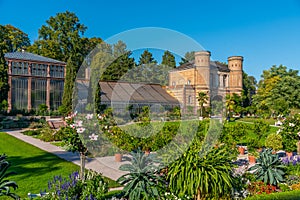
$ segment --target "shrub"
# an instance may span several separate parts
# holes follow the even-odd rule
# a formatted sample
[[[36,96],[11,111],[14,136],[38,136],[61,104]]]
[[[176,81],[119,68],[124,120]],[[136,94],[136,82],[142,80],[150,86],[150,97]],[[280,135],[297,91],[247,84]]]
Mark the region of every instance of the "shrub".
[[[100,200],[105,199],[105,195],[108,191],[108,184],[99,173],[93,171],[89,171],[85,176],[85,181],[79,179],[79,173],[77,172],[72,173],[67,179],[60,176],[55,176],[52,180],[48,182],[48,189],[49,191],[47,195],[41,199],[47,199],[51,200],[56,199],[77,199],[81,200],[90,199],[95,199]]]
[[[48,125],[44,125],[44,127],[40,129],[40,133],[39,138],[40,139],[46,142],[50,142],[55,140],[54,135],[54,130],[51,129]]]
[[[281,130],[280,133],[282,135],[283,141],[283,148],[288,152],[293,152],[297,151],[297,144],[296,146],[299,137],[298,134],[300,131],[300,114],[297,114],[285,120]]]
[[[275,151],[277,151],[283,148],[282,141],[282,136],[280,134],[274,133],[272,133],[268,135],[266,140],[265,145],[268,148],[270,148],[274,150]]]
[[[40,130],[28,130],[21,132],[25,135],[32,136],[36,136],[40,134]]]
[[[261,181],[257,181],[259,182],[253,182],[249,184],[248,189],[248,191],[252,194],[250,195],[263,194],[268,194],[276,192],[276,187],[271,185],[269,185]]]
[[[200,153],[202,144],[198,141],[195,141],[183,155],[178,159],[168,166],[168,179],[170,191],[176,195],[183,198],[186,195],[197,199],[204,198],[214,198],[219,199],[224,197],[227,198],[231,195],[234,184],[234,179],[232,171],[233,165],[232,160],[237,159],[225,145],[218,148],[209,149],[204,154]]]

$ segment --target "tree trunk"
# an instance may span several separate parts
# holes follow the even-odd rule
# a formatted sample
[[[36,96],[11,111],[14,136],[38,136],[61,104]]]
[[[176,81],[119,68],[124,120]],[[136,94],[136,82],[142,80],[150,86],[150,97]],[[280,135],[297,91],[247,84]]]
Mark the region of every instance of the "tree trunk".
[[[297,154],[300,155],[300,139],[297,143]]]
[[[85,165],[85,163],[86,157],[84,153],[80,153],[80,179],[83,180],[84,180]]]
[[[197,200],[201,200],[201,193],[199,188],[197,191]]]

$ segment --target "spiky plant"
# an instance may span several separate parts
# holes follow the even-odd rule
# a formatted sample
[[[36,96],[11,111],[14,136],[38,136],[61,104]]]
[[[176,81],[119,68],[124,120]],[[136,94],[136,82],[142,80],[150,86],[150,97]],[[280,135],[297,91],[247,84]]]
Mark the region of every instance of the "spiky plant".
[[[254,171],[254,174],[257,179],[262,181],[267,184],[274,185],[278,185],[279,183],[284,181],[283,177],[285,173],[284,170],[285,166],[282,163],[277,154],[272,154],[273,149],[272,151],[271,147],[263,150],[260,154],[258,159],[256,160],[256,164],[248,169],[250,171]]]
[[[131,160],[131,164],[125,164],[120,166],[120,170],[124,171],[128,171],[130,172],[122,176],[117,180],[120,184],[125,185],[123,190],[124,194],[124,197],[129,197],[129,199],[159,199],[159,189],[162,182],[162,178],[158,174],[158,167],[153,163],[156,159],[153,154],[147,155],[143,153],[140,149],[136,152],[131,153],[132,156]]]
[[[19,199],[19,196],[14,193],[12,193],[10,189],[13,188],[14,190],[18,188],[18,185],[13,181],[11,181],[7,180],[7,177],[15,173],[13,172],[7,172],[7,170],[10,166],[10,164],[6,161],[6,157],[8,157],[4,154],[2,155],[0,155],[0,196],[7,196],[11,197],[15,199]]]

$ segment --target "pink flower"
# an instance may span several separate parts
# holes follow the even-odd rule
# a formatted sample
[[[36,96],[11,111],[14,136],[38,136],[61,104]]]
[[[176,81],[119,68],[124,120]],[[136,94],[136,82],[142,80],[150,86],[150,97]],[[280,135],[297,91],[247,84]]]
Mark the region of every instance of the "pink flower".
[[[93,114],[87,114],[86,116],[86,120],[87,118],[88,120],[93,118]]]
[[[83,125],[83,121],[81,120],[79,121],[75,121],[76,125],[76,127],[82,127]]]
[[[98,135],[95,135],[93,132],[93,134],[89,136],[90,140],[96,141],[98,139]]]
[[[85,130],[85,128],[81,127],[76,129],[78,133],[83,133]]]

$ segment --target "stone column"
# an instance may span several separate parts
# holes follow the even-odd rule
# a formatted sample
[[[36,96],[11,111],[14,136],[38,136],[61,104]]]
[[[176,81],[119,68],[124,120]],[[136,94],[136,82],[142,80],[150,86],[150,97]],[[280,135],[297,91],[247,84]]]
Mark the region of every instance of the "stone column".
[[[47,77],[46,92],[46,105],[48,109],[49,111],[50,109],[50,88],[51,90],[50,85],[50,66],[48,63],[47,68]]]
[[[10,112],[12,109],[12,71],[11,67],[12,61],[8,61],[8,82],[10,89],[9,87],[8,96],[8,110],[6,111]]]
[[[27,96],[28,100],[27,98],[28,103],[28,107],[27,108],[29,112],[32,108],[31,95],[32,88],[32,84],[31,69],[31,63],[28,63],[28,76],[29,74],[28,81],[28,98]]]

